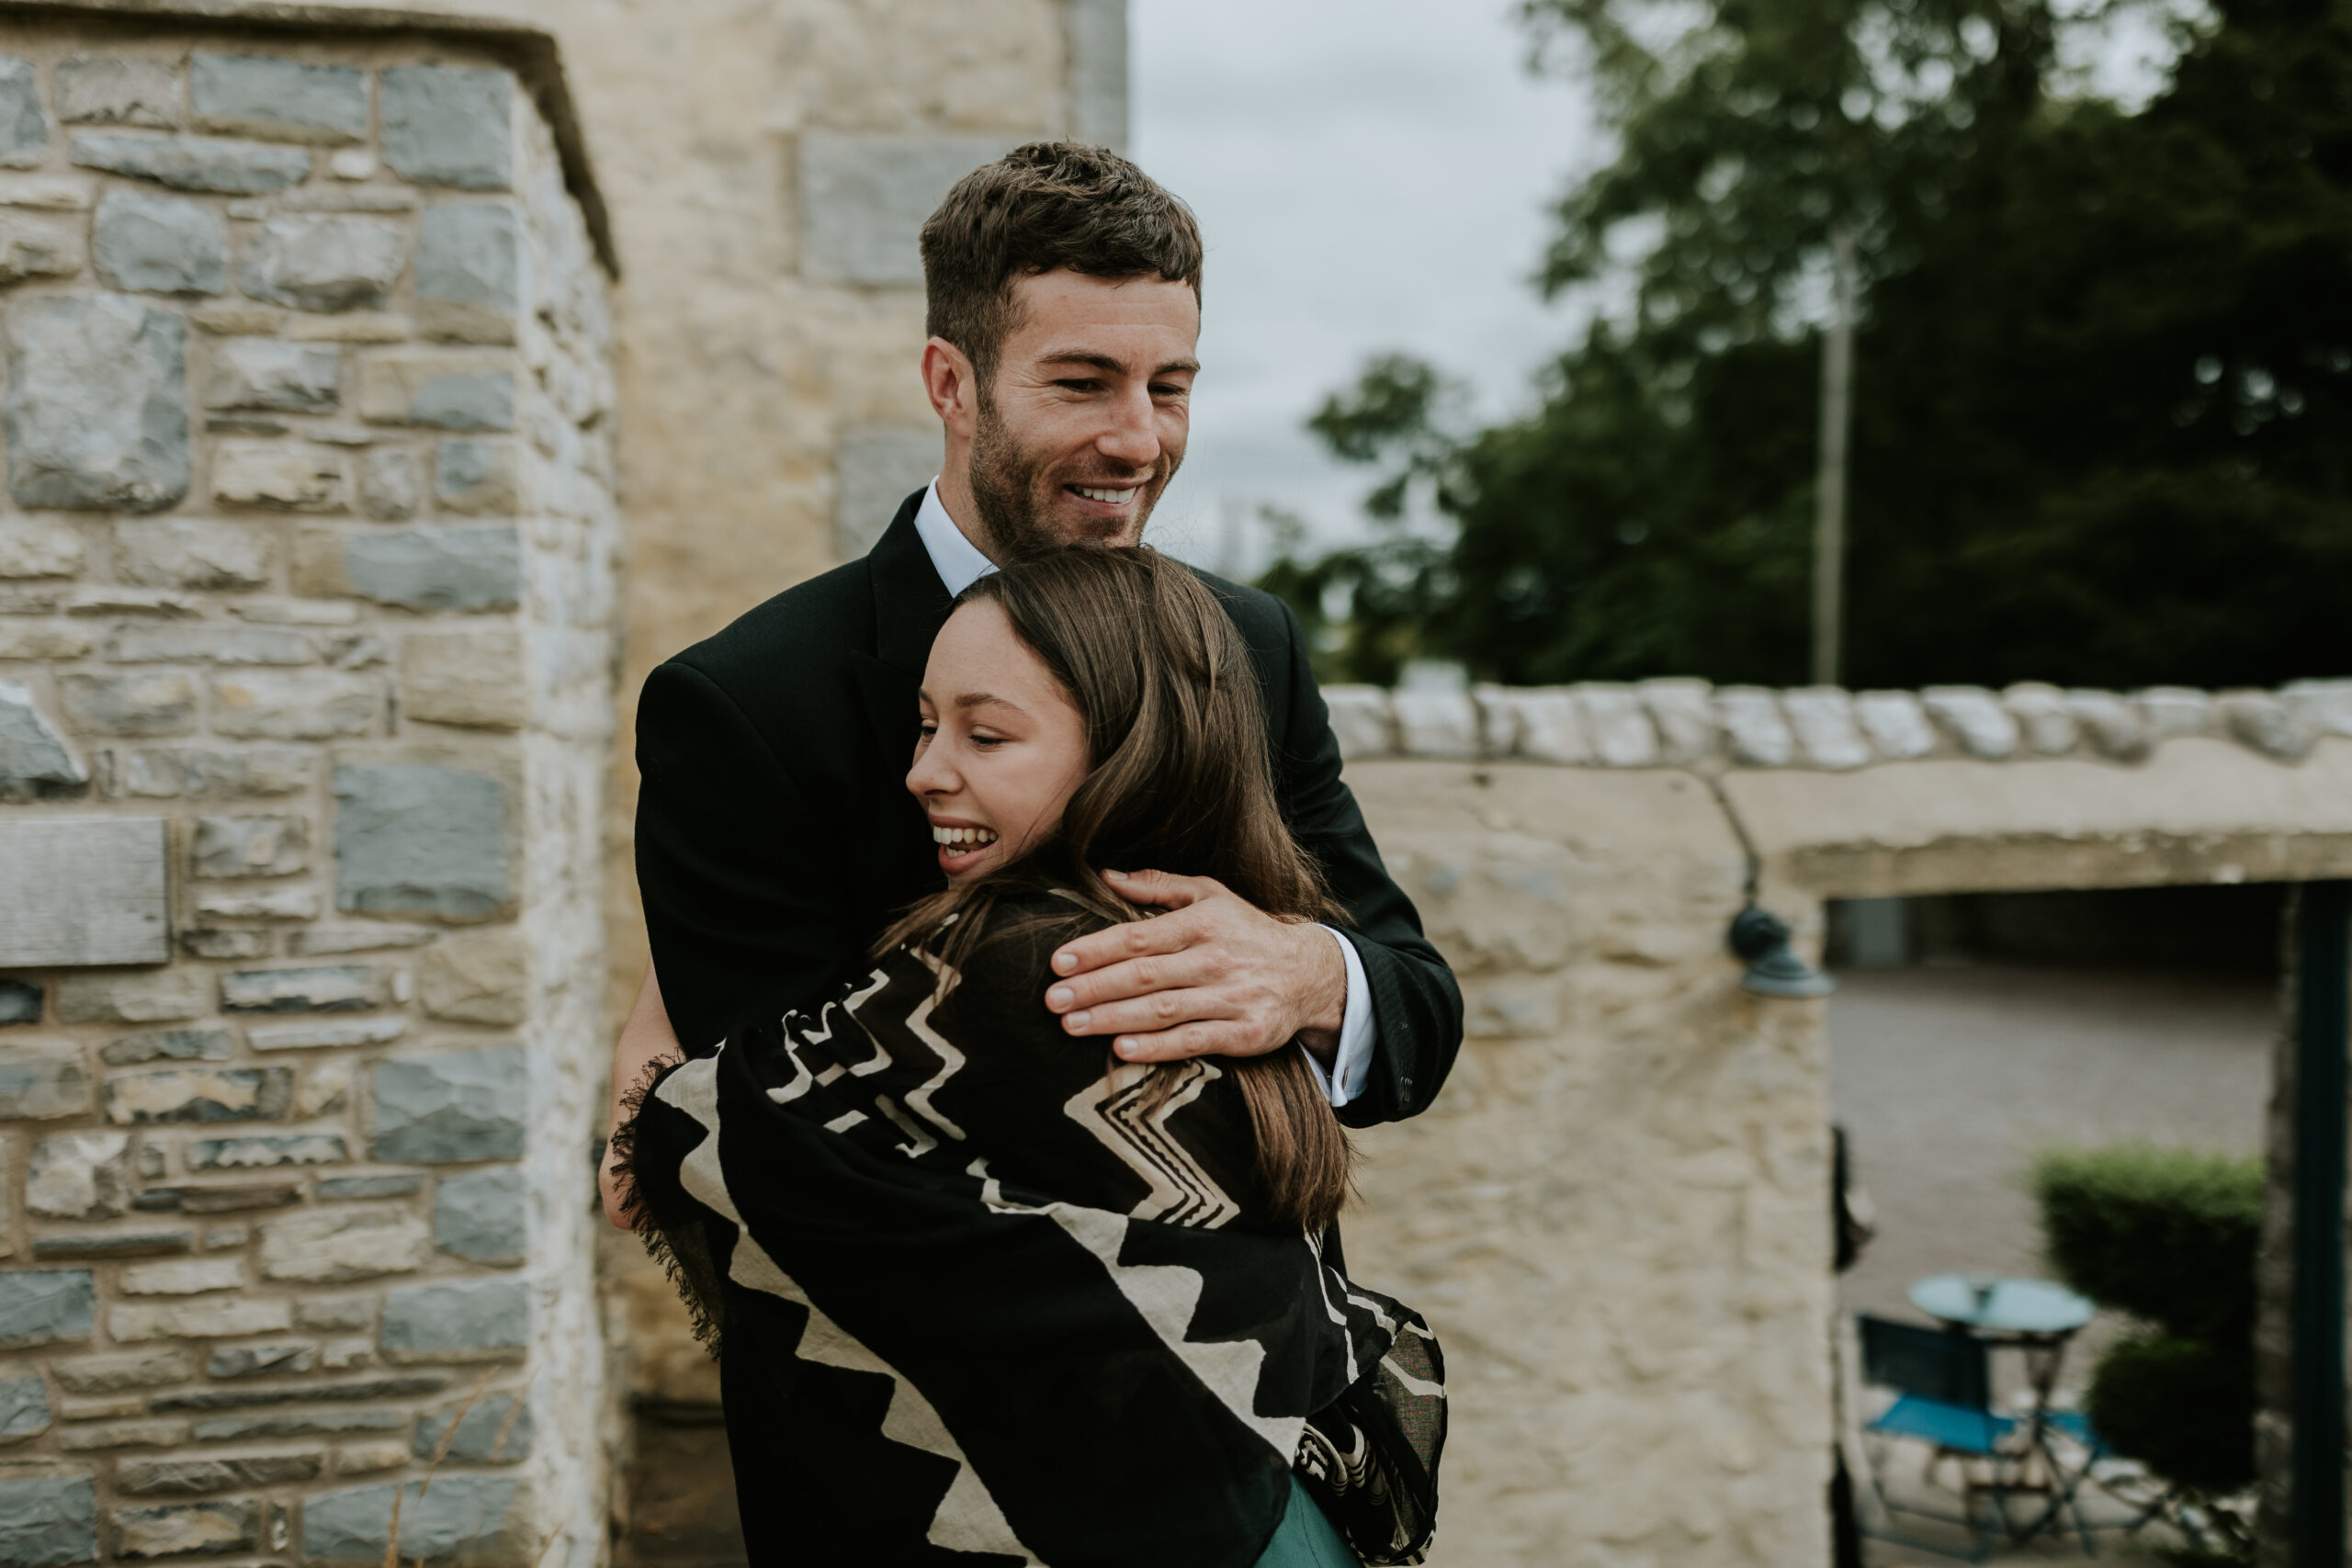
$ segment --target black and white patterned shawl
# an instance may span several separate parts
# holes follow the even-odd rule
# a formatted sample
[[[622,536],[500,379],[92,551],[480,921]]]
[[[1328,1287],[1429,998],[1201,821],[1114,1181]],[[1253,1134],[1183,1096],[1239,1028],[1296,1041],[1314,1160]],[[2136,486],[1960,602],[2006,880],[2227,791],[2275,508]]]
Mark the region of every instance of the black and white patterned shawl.
[[[1145,1067],[1108,1065],[1102,1042],[1071,1039],[1042,1005],[1049,955],[1054,936],[993,936],[957,977],[926,946],[893,952],[820,1013],[747,1032],[655,1078],[622,1135],[633,1204],[719,1356],[747,1545],[753,1563],[1125,1565],[1128,1568],[1249,1568],[1279,1526],[1294,1466],[1366,1562],[1418,1562],[1434,1517],[1434,1469],[1445,1426],[1442,1359],[1420,1317],[1329,1267],[1317,1241],[1265,1221],[1247,1112],[1232,1074],[1207,1058],[1165,1067],[1179,1082],[1148,1111]]]

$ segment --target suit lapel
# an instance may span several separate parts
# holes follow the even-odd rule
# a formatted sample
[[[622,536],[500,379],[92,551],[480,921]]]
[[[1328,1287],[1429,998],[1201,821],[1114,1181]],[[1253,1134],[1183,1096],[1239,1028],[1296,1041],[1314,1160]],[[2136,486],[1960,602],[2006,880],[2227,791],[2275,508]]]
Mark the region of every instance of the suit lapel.
[[[951,600],[913,524],[923,492],[909,497],[867,558],[875,601],[874,656],[853,653],[851,662],[865,705],[869,727],[885,758],[902,767],[910,758],[916,728],[917,691],[932,642],[945,620]]]

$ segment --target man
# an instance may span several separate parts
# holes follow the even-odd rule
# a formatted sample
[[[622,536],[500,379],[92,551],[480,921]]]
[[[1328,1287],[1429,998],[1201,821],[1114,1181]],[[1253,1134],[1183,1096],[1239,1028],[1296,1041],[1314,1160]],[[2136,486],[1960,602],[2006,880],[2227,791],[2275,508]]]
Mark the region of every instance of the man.
[[[922,374],[945,433],[945,461],[934,484],[907,500],[870,555],[782,593],[652,672],[639,705],[637,860],[654,964],[616,1059],[616,1094],[651,1054],[643,1043],[664,1013],[688,1050],[707,1049],[739,1027],[814,1002],[865,964],[866,948],[895,913],[939,883],[923,810],[902,787],[917,731],[916,684],[954,594],[1001,562],[1070,543],[1134,544],[1183,455],[1197,338],[1203,247],[1189,211],[1129,163],[1098,147],[1036,142],[974,172],[954,188],[922,233],[930,325]],[[1382,865],[1350,794],[1295,616],[1271,595],[1212,579],[1250,646],[1262,688],[1284,818],[1323,868],[1350,920],[1342,931],[1279,923],[1213,882],[1125,866],[1129,897],[1171,913],[1070,942],[1054,961],[1064,979],[1040,998],[1072,1036],[1102,1036],[1127,1060],[1266,1053],[1299,1038],[1317,1063],[1342,1121],[1363,1126],[1419,1112],[1438,1092],[1458,1048],[1463,1008],[1452,976]]]

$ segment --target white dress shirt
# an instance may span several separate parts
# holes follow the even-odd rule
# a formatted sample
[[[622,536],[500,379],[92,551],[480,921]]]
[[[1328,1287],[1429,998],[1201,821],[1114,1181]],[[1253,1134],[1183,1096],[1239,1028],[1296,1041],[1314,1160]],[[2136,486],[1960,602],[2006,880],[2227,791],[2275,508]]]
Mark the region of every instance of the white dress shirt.
[[[1363,1093],[1375,1032],[1366,978],[1358,951],[1343,934],[1325,925],[1341,951],[1346,976],[1346,998],[1338,1048],[1330,1070],[1310,1052],[1306,1056],[1334,1107],[1344,1105]],[[926,491],[913,523],[937,574],[951,595],[960,593],[974,581],[997,568],[971,541],[940,503],[935,479]]]

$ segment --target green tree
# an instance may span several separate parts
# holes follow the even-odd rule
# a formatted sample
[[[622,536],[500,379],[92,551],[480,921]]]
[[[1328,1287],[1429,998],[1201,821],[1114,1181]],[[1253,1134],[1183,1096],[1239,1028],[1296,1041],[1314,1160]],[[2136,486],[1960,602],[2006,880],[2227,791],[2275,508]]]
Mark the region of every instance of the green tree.
[[[2068,21],[2043,0],[1711,0],[1675,14],[1652,0],[1528,0],[1525,10],[1549,59],[1575,52],[1593,74],[1618,156],[1565,200],[1542,282],[1554,290],[1630,274],[1633,307],[1560,356],[1527,419],[1459,435],[1444,429],[1442,380],[1425,367],[1387,359],[1310,422],[1338,456],[1382,467],[1374,513],[1399,514],[1417,487],[1456,530],[1443,551],[1396,532],[1370,549],[1276,569],[1274,587],[1331,595],[1374,578],[1379,636],[1340,637],[1333,671],[1379,679],[1397,648],[1461,658],[1483,676],[1522,682],[1676,673],[1790,683],[1804,679],[1819,356],[1814,326],[1832,232],[1853,239],[1866,303],[1858,335],[1847,678],[1857,685],[2037,678],[2121,686],[2168,681],[2224,684],[2352,672],[2352,618],[2341,607],[2352,536],[2352,0],[2226,0],[2184,46],[2166,87],[2138,113],[2071,89],[2059,58]]]

